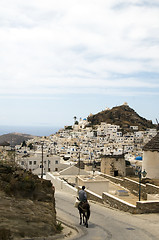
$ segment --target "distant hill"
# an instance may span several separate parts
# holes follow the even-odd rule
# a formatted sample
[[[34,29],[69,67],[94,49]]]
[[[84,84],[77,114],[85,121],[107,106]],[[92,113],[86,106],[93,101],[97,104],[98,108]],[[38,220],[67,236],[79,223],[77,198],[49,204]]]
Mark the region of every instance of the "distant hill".
[[[156,128],[156,125],[152,123],[152,121],[151,120],[147,120],[144,118],[140,116],[131,108],[127,105],[125,104],[120,106],[114,107],[111,109],[105,110],[98,113],[97,114],[88,116],[89,125],[91,126],[95,125],[99,125],[102,123],[100,122],[105,122],[109,124],[119,125],[124,131],[130,131],[130,126],[138,126],[138,129],[141,130],[145,130],[148,128]]]
[[[28,135],[30,134],[15,133],[10,133],[6,134],[0,135],[0,143],[7,142],[12,146],[19,145],[22,143],[24,142],[22,141],[26,141],[35,137],[36,136]]]

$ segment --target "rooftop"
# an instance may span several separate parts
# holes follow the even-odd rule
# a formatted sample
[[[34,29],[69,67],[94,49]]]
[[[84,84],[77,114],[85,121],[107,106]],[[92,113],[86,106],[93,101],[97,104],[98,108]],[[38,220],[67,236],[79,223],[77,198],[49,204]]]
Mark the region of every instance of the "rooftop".
[[[159,131],[156,136],[151,139],[143,148],[144,151],[158,151],[159,153]]]

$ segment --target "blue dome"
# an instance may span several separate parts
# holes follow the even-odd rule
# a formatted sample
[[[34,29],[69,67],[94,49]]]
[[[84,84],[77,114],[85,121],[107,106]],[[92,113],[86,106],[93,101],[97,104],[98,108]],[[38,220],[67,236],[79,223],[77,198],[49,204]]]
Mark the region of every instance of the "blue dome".
[[[85,117],[83,120],[87,120]]]
[[[142,160],[142,157],[140,156],[138,156],[134,159],[138,160]]]

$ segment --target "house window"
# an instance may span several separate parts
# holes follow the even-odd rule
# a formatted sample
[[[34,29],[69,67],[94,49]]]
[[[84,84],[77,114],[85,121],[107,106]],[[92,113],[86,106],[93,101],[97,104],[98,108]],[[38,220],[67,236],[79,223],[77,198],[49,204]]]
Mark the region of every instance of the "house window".
[[[56,159],[55,164],[58,164],[58,160],[57,161]]]
[[[55,171],[58,171],[58,168],[55,168]]]
[[[36,165],[36,161],[34,161],[34,165]]]
[[[32,165],[32,161],[29,161],[29,165]]]
[[[21,165],[24,165],[24,161],[23,162],[22,160]]]
[[[118,176],[118,170],[114,170],[114,177]]]

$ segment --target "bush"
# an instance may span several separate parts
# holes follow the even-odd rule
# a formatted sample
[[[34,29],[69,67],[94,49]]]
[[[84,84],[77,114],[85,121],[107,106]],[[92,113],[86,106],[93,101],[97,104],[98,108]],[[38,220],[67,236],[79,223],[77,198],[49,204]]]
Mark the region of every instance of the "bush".
[[[57,231],[60,232],[63,230],[63,226],[62,226],[61,222],[57,222],[56,227]]]

